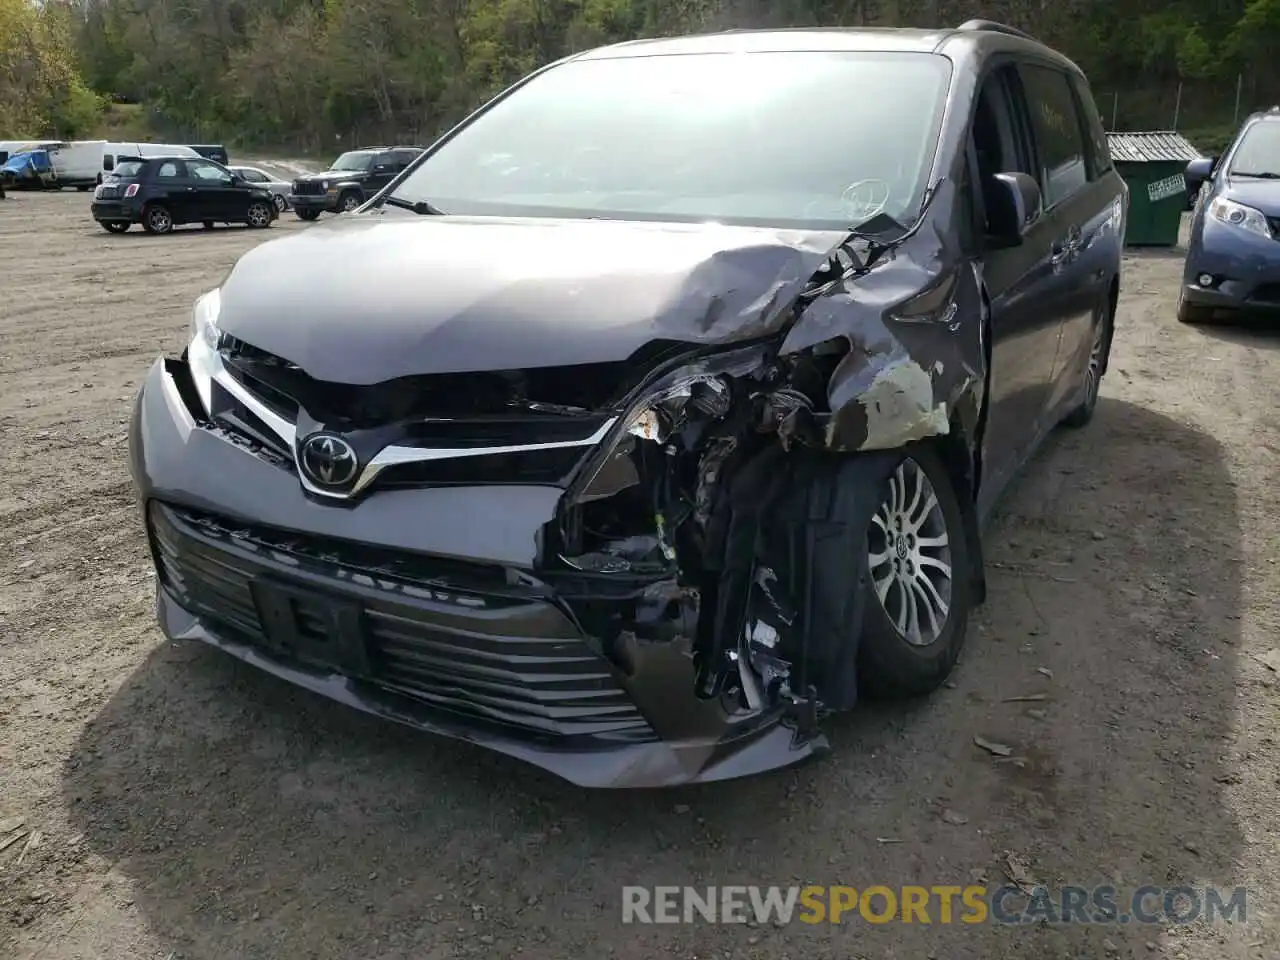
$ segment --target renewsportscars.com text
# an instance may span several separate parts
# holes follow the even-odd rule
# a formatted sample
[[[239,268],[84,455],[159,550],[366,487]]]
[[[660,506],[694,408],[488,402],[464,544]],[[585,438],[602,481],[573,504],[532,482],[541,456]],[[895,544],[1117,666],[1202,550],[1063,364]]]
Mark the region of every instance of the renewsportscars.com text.
[[[1039,886],[1027,892],[1013,885],[991,889],[980,885],[890,886],[874,885],[863,888],[848,886],[799,886],[623,887],[622,922],[634,924],[748,923],[785,925],[795,921],[810,924],[862,922],[874,924],[908,923],[929,924],[1045,923],[1060,924],[1184,924],[1200,920],[1245,922],[1247,913],[1247,888],[1185,887],[1164,888],[1148,885],[1124,892],[1113,886],[1048,888]]]

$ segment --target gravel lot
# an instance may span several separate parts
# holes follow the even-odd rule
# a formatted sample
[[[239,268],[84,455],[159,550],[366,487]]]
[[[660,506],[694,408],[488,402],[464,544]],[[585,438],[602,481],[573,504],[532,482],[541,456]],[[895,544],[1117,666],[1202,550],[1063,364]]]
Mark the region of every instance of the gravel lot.
[[[953,684],[921,704],[867,707],[828,726],[836,750],[826,761],[758,779],[666,793],[584,793],[509,760],[381,723],[289,687],[209,650],[164,646],[151,616],[153,584],[126,471],[126,425],[132,395],[154,355],[183,346],[191,303],[255,243],[304,227],[289,213],[267,234],[235,228],[108,236],[89,220],[85,194],[12,194],[0,206],[0,833],[38,831],[0,851],[0,956],[20,958],[453,958],[458,956],[768,958],[1262,958],[1280,952],[1275,880],[1280,874],[1276,689],[1280,591],[1274,482],[1280,442],[1280,340],[1272,331],[1181,328],[1173,318],[1179,260],[1171,254],[1127,259],[1112,369],[1093,426],[1055,438],[1012,491],[989,533],[990,593]],[[1045,884],[1249,885],[1247,923],[1045,927],[844,924],[838,927],[624,926],[619,922],[622,884],[1003,884],[1010,852]],[[999,760],[974,744],[975,735],[1013,747],[1013,759]]]

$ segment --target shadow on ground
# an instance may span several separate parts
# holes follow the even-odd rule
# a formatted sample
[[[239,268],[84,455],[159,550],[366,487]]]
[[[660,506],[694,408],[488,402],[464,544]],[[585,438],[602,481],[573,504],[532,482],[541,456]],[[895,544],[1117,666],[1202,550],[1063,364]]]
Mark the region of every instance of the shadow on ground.
[[[1280,314],[1243,315],[1233,320],[1221,320],[1199,324],[1192,329],[1209,340],[1220,340],[1248,347],[1269,351],[1280,349]]]
[[[1221,799],[1223,738],[1232,722],[1240,592],[1238,517],[1222,450],[1213,438],[1131,404],[1103,399],[1092,427],[1055,438],[1008,497],[989,534],[990,592],[953,685],[920,703],[863,708],[830,724],[834,754],[819,763],[749,781],[654,793],[585,793],[507,759],[382,723],[304,693],[207,649],[159,647],[88,726],[65,770],[66,804],[89,845],[128,877],[153,933],[184,958],[529,956],[562,959],[588,956],[913,957],[967,958],[1149,956],[1145,944],[1166,938],[1165,927],[1067,927],[868,924],[856,919],[839,927],[622,926],[621,886],[635,884],[1003,884],[1010,851],[1044,884],[1174,885],[1207,877],[1227,884],[1243,838]],[[1014,757],[1002,761],[974,745],[974,734],[1011,746]],[[1041,692],[1041,701],[1004,702]]]

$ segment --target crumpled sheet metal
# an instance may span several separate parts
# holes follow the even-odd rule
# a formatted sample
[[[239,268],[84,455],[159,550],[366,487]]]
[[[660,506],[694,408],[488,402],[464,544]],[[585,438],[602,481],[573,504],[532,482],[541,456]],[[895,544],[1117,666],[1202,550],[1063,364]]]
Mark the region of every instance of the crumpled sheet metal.
[[[716,346],[779,332],[791,318],[793,304],[844,237],[841,232],[627,222],[407,216],[345,218],[263,244],[241,258],[222,286],[220,326],[225,332],[294,363],[318,380],[358,384],[375,383],[407,376],[520,369],[624,361],[657,339]]]
[[[782,354],[797,352],[835,338],[847,339],[850,350],[832,374],[827,393],[831,416],[826,428],[826,446],[839,451],[889,450],[923,438],[948,434],[954,410],[970,392],[983,390],[986,368],[981,320],[983,307],[977,275],[967,267],[956,272],[953,298],[957,308],[951,321],[936,318],[897,319],[894,310],[911,296],[935,284],[964,259],[946,246],[950,241],[935,230],[922,230],[891,251],[867,274],[850,277],[804,309],[782,344]],[[933,204],[945,207],[955,202],[955,191],[946,180]],[[949,222],[945,214],[932,222]]]

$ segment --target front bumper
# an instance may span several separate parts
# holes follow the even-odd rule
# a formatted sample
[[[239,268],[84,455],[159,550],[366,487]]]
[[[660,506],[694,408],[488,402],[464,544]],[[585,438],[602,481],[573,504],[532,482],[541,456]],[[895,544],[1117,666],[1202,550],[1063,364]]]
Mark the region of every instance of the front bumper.
[[[291,193],[286,196],[289,207],[295,211],[308,212],[338,212],[338,197],[336,193],[330,194],[313,195],[309,194],[303,195]]]
[[[825,738],[795,733],[778,710],[746,719],[732,715],[718,702],[696,698],[692,663],[685,640],[632,643],[621,660],[581,630],[572,604],[531,573],[542,526],[553,517],[561,491],[550,487],[447,487],[385,490],[350,507],[318,503],[305,496],[294,473],[230,442],[191,414],[167,360],[156,362],[139,394],[130,433],[131,468],[143,503],[158,577],[157,609],[162,630],[171,640],[201,640],[303,687],[379,716],[477,744],[535,764],[580,785],[594,787],[658,786],[733,778],[789,765],[826,750]]]
[[[1194,232],[1184,267],[1183,296],[1188,303],[1217,310],[1280,312],[1280,241],[1255,234],[1214,220],[1206,215],[1199,233]],[[1213,283],[1204,284],[1199,281],[1203,274],[1213,278]]]

